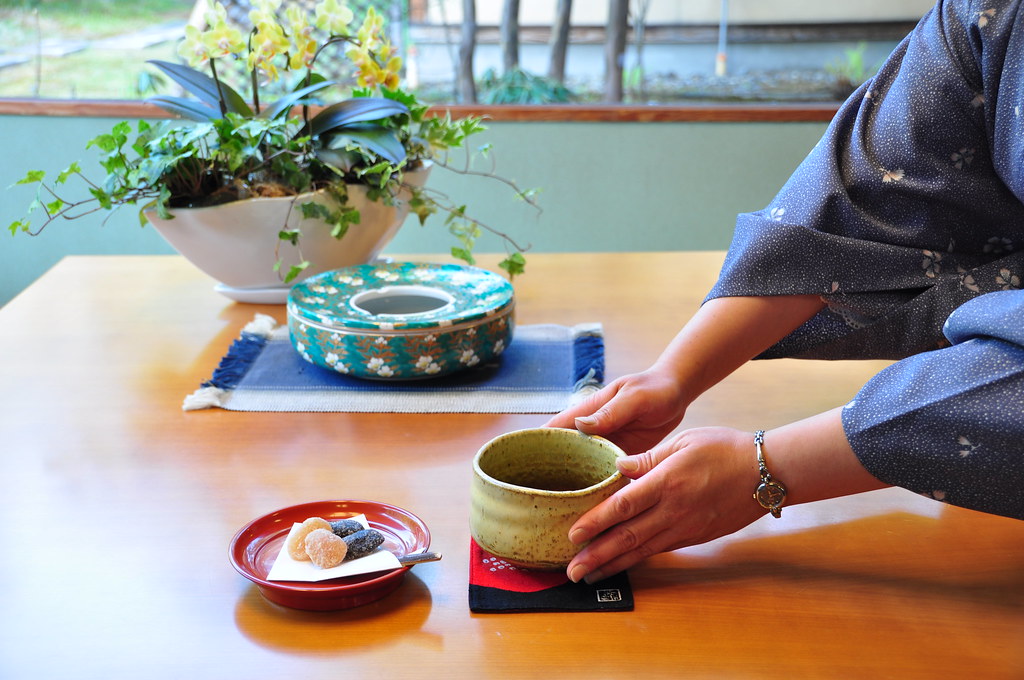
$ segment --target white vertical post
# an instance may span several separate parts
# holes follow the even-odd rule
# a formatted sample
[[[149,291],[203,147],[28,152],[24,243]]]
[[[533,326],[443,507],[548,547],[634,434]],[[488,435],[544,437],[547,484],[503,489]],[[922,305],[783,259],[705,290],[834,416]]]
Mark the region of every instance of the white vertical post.
[[[728,16],[728,0],[720,0],[720,15],[718,41],[718,46],[715,65],[715,74],[719,77],[724,77],[727,73],[727,38]]]

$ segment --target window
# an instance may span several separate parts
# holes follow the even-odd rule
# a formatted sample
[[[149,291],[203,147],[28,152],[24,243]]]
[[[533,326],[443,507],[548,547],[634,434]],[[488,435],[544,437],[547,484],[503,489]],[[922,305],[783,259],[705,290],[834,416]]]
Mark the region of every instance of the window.
[[[682,104],[700,102],[835,102],[868,75],[931,5],[933,0],[861,0],[856,3],[808,3],[798,0],[627,0],[589,1],[511,0],[351,0],[357,15],[371,3],[390,18],[394,41],[404,55],[406,79],[427,102],[442,103]],[[109,0],[25,0],[0,2],[0,97],[56,99],[139,99],[167,88],[145,64],[146,59],[173,59],[186,22],[201,21],[205,0],[134,0],[131,4]],[[569,8],[563,64],[557,57],[558,7]],[[248,0],[225,0],[231,15],[245,21]],[[605,49],[619,35],[622,55],[609,70]],[[464,33],[464,7],[475,9],[476,32]],[[469,62],[459,53],[467,34],[475,39]],[[474,76],[471,89],[457,76],[471,65]],[[303,0],[297,3],[312,7],[316,0]]]

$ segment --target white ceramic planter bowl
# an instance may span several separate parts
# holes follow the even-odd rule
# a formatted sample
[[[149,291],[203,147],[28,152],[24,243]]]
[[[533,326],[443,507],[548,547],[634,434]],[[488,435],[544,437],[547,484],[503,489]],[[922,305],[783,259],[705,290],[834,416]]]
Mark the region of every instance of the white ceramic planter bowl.
[[[625,455],[621,449],[603,438],[584,435],[574,430],[553,428],[535,428],[510,432],[496,437],[482,447],[474,458],[471,488],[470,528],[473,538],[482,549],[519,566],[537,569],[562,569],[582,547],[568,541],[568,531],[579,517],[629,482],[616,469],[615,460]]]
[[[369,200],[364,186],[348,186],[349,204],[360,211],[360,223],[351,225],[343,238],[337,239],[331,235],[331,226],[318,219],[303,219],[298,205],[310,201],[335,207],[326,191],[303,194],[296,197],[255,198],[204,208],[171,209],[172,220],[161,220],[153,210],[146,211],[145,216],[169,244],[194,265],[220,283],[219,290],[229,297],[245,302],[286,301],[288,287],[282,281],[285,272],[305,258],[312,262],[297,280],[330,270],[370,262],[376,258],[402,225],[409,212],[409,191],[402,191],[392,206]],[[425,184],[431,167],[404,174],[404,183],[418,188]],[[301,231],[300,249],[279,239],[278,234],[286,226]],[[279,274],[274,267],[279,258],[282,262]]]

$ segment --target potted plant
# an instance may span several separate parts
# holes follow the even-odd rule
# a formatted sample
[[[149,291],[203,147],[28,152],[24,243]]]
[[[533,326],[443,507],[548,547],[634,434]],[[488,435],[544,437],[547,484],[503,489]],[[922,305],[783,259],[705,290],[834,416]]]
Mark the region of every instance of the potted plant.
[[[426,190],[425,179],[434,164],[459,171],[446,163],[447,151],[465,147],[467,138],[485,129],[479,117],[456,118],[428,113],[428,107],[400,88],[401,61],[385,36],[383,20],[371,7],[358,30],[352,33],[353,13],[338,0],[322,0],[312,16],[293,4],[279,15],[280,0],[255,0],[250,18],[254,28],[247,33],[230,23],[223,5],[215,3],[206,15],[206,31],[189,25],[178,52],[189,64],[150,61],[190,96],[155,96],[148,101],[191,122],[122,123],[87,144],[100,150],[104,179],[91,182],[75,162],[49,183],[42,171],[31,171],[18,183],[39,185],[27,217],[10,224],[10,232],[36,234],[56,219],[74,219],[95,211],[141,204],[140,220],[150,222],[184,255],[219,280],[234,275],[214,272],[243,265],[265,277],[270,270],[278,286],[323,270],[374,259],[410,211],[422,221],[440,212],[455,242],[451,254],[471,264],[474,242],[484,229],[503,237],[508,255],[499,265],[512,276],[524,270],[523,248],[508,236],[470,217],[465,208]],[[343,51],[355,74],[347,97],[325,104],[323,97],[339,84],[317,73],[318,60],[328,51]],[[243,64],[249,80],[249,100],[227,83],[223,73],[233,64]],[[275,101],[264,103],[263,92],[289,74],[296,78]],[[66,184],[73,179],[86,183],[88,196],[68,198]],[[355,261],[311,263],[332,249]],[[270,243],[253,228],[262,216],[270,220]],[[534,206],[532,194],[491,173],[484,173],[505,183]],[[251,273],[226,283],[241,288],[266,284],[250,283]],[[374,222],[380,222],[381,243],[368,234]],[[33,228],[31,216],[36,209],[43,212],[41,224]]]

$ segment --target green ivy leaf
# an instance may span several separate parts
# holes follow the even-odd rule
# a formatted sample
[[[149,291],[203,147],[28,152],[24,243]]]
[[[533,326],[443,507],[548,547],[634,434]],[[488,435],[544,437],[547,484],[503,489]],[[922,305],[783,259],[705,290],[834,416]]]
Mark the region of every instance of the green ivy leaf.
[[[450,251],[452,256],[473,266],[476,262],[469,250],[453,246]]]
[[[290,283],[310,265],[310,261],[303,261],[302,263],[292,266],[289,271],[284,280],[285,283]]]
[[[319,219],[328,221],[333,212],[325,205],[311,201],[302,203],[298,206],[302,215],[303,219]]]
[[[339,240],[344,237],[349,229],[350,223],[340,218],[333,226],[331,233],[332,237]]]
[[[70,176],[81,173],[81,169],[78,162],[74,162],[62,171],[60,172],[55,181],[55,184],[64,184]]]
[[[521,253],[517,252],[505,258],[499,263],[499,267],[504,270],[512,277],[525,273],[525,258]]]
[[[90,188],[89,191],[92,196],[96,199],[101,207],[106,210],[112,209],[113,203],[110,195],[101,189],[97,188]]]
[[[28,172],[24,177],[16,182],[12,186],[23,184],[28,184],[41,182],[45,177],[45,172],[40,170],[34,170]]]

